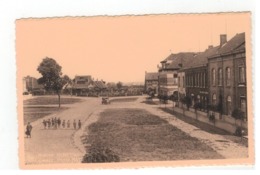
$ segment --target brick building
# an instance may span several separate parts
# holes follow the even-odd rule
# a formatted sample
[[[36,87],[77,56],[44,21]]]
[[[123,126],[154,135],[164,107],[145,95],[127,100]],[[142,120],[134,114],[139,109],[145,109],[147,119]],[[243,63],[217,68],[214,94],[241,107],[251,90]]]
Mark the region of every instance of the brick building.
[[[209,102],[213,105],[218,106],[218,110],[224,115],[231,115],[234,109],[241,109],[246,115],[247,110],[246,75],[245,40],[245,33],[239,33],[241,34],[236,34],[233,38],[226,42],[226,35],[221,35],[221,40],[220,47],[216,53],[208,58],[209,85]]]
[[[200,103],[202,106],[202,110],[206,110],[207,109],[208,101],[209,90],[208,85],[208,57],[214,55],[219,47],[220,46],[212,47],[214,46],[209,46],[205,51],[198,54],[194,57],[194,59],[182,70],[185,72],[186,80],[185,82],[186,86],[186,95],[190,97],[191,97],[192,102],[192,106],[196,103]]]

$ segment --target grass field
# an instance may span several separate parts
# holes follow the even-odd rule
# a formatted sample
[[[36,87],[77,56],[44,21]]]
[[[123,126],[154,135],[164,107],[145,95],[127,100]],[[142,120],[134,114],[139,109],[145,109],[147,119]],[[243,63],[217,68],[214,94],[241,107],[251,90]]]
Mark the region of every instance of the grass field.
[[[24,101],[24,105],[53,105],[58,104],[58,97],[56,96],[50,97],[40,96],[42,97],[38,97],[30,99]],[[78,98],[68,97],[61,97],[61,104],[71,104],[79,102],[83,101],[82,100]]]
[[[24,107],[24,124],[29,123],[27,122],[32,122],[36,120],[44,117],[53,113],[61,112],[62,111],[68,108],[64,107],[60,107],[62,108],[54,107]]]
[[[102,152],[94,155],[99,155],[99,158],[92,162],[104,162],[100,156],[104,150],[108,150],[114,154],[113,156],[117,156],[121,162],[134,161],[151,161],[174,160],[212,159],[224,158],[211,148],[197,139],[192,137],[191,137],[182,131],[171,125],[166,121],[141,109],[106,109],[101,115],[97,122],[92,124],[88,127],[88,135],[83,136],[83,143],[88,146],[86,148],[89,154],[86,154],[85,159],[89,155],[93,155],[92,150]]]

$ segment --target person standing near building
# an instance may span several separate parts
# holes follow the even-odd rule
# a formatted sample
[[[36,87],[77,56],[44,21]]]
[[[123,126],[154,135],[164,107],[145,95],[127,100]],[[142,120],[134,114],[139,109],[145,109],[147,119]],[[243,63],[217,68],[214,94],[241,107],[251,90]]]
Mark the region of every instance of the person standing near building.
[[[31,138],[32,125],[30,123],[29,121],[26,127],[26,133],[25,131],[27,138],[30,137]]]
[[[49,118],[47,122],[48,124],[48,129],[52,128],[51,127],[51,120]]]
[[[67,123],[67,128],[70,128],[70,120],[68,120]]]
[[[78,124],[78,129],[81,129],[81,121],[79,119]]]
[[[74,129],[76,129],[76,120],[74,118],[73,125]]]
[[[60,128],[61,123],[61,119],[59,117],[57,121],[58,125],[58,128]]]
[[[45,118],[42,123],[43,123],[44,127],[44,129],[46,129],[47,121],[45,121]]]
[[[62,125],[63,128],[65,128],[65,120],[63,120]]]

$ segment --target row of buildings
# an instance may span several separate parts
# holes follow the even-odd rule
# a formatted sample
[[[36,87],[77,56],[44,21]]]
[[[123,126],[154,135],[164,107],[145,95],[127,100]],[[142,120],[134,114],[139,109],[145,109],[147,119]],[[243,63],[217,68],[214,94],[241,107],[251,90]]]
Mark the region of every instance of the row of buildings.
[[[74,95],[78,96],[82,96],[87,95],[92,92],[95,91],[96,93],[100,93],[104,91],[107,88],[104,81],[100,81],[92,79],[93,78],[89,75],[85,76],[75,76],[75,78],[70,82],[64,85],[64,87],[62,89],[62,93]],[[43,85],[39,84],[36,77],[27,76],[23,78],[23,94],[42,95],[48,94],[52,94],[52,92],[46,92]]]
[[[95,80],[89,75],[76,75],[74,79],[65,84],[62,89],[62,94],[65,94],[79,96],[123,96],[142,95],[143,91],[143,85],[134,85],[134,84],[126,86],[121,83],[119,85],[115,83],[106,83],[105,81],[101,80]],[[48,91],[48,92],[45,90],[43,85],[39,84],[36,78],[29,76],[23,78],[23,94],[25,95],[29,94],[36,95],[42,95],[53,94],[56,92]]]
[[[245,33],[239,33],[229,40],[227,41],[227,35],[220,35],[220,44],[217,46],[210,45],[205,51],[196,53],[192,52],[184,52],[170,55],[165,59],[161,61],[161,65],[158,70],[158,72],[145,72],[145,89],[147,93],[154,93],[160,96],[176,97],[177,101],[181,101],[182,98],[186,96],[190,97],[193,107],[195,103],[200,103],[202,107],[202,110],[206,110],[209,105],[213,105],[217,106],[219,111],[224,115],[231,115],[233,110],[238,109],[242,110],[246,115],[247,109],[247,100],[246,67]]]

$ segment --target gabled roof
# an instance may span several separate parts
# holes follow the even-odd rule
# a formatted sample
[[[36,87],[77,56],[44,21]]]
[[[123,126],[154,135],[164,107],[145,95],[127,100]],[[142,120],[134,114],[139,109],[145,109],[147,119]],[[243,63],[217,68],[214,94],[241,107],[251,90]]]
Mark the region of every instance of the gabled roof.
[[[245,34],[244,32],[242,33],[236,34],[236,35],[224,44],[219,48],[216,54],[216,56],[222,54],[227,54],[231,52],[235,51],[239,49],[244,49],[245,47]]]
[[[205,65],[208,63],[208,57],[212,56],[212,55],[216,54],[219,48],[219,46],[214,46],[216,47],[210,47],[203,52],[200,53],[194,57],[194,59],[187,63],[186,67],[185,68],[197,67]]]
[[[147,72],[145,75],[145,80],[158,80],[158,75],[160,75],[156,72]]]
[[[107,87],[103,81],[94,81],[93,84],[94,87],[101,89],[107,88]]]
[[[91,76],[89,75],[84,75],[80,76],[76,75],[74,79],[75,81],[82,80],[91,80]]]
[[[166,64],[166,69],[178,69],[186,67],[189,62],[193,60],[195,55],[197,54],[193,52],[179,52],[181,53],[173,54],[169,55],[165,60],[167,60]],[[170,63],[167,64],[167,62],[168,62]]]

